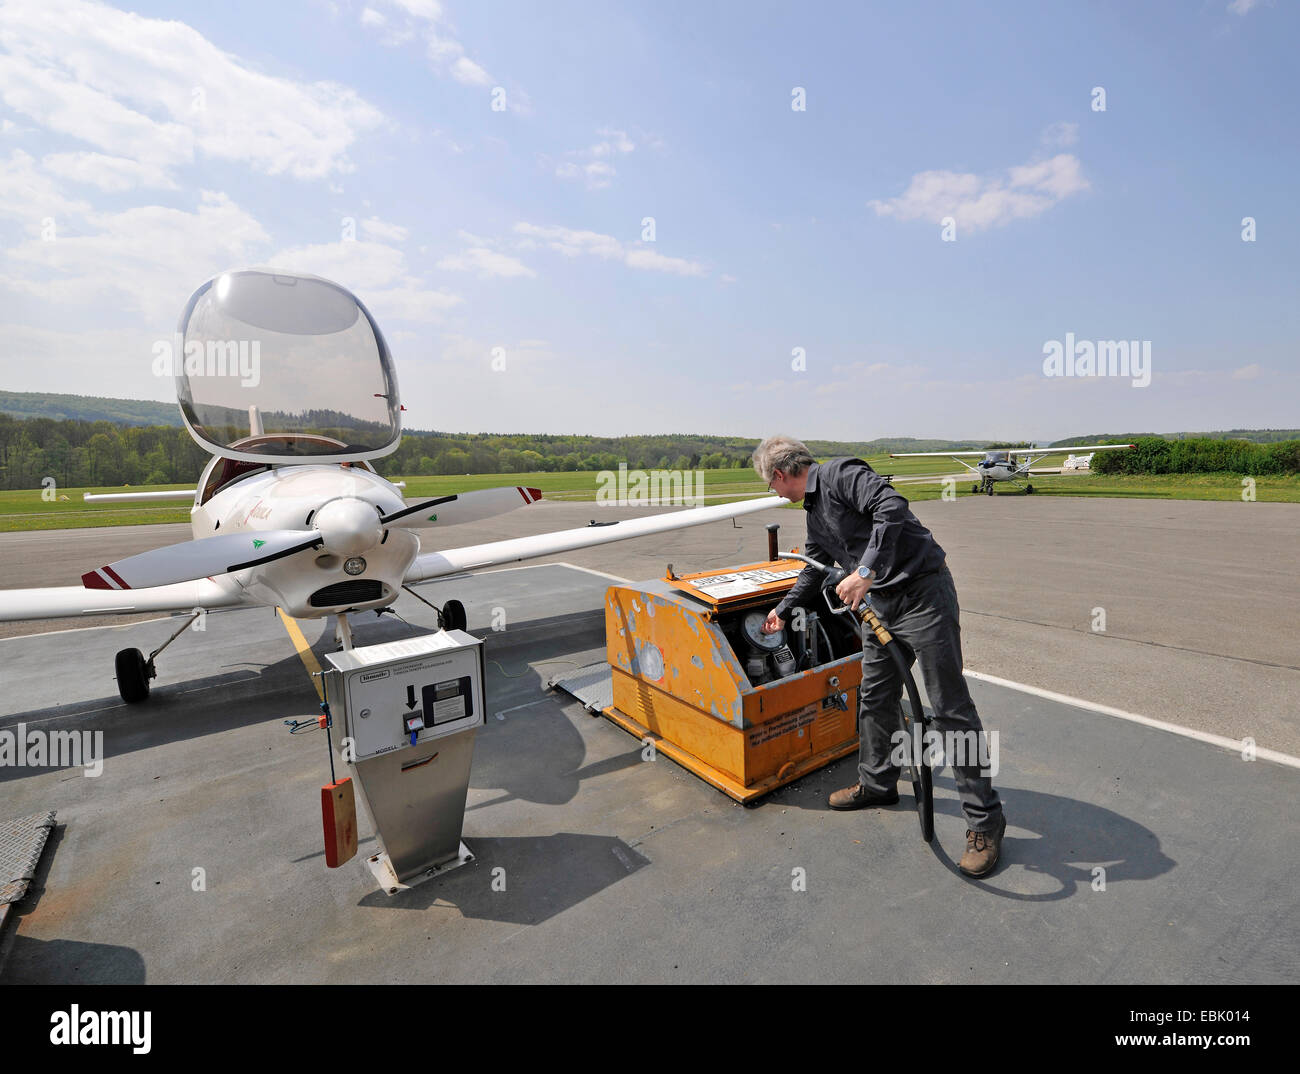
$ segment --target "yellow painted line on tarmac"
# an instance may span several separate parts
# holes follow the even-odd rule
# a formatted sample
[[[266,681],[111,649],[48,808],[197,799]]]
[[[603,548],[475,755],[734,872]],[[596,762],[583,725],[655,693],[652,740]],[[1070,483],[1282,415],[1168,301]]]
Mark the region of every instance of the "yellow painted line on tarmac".
[[[321,700],[324,700],[323,686],[320,676],[321,668],[297,621],[277,608],[278,614],[305,667],[309,674],[312,684]]]

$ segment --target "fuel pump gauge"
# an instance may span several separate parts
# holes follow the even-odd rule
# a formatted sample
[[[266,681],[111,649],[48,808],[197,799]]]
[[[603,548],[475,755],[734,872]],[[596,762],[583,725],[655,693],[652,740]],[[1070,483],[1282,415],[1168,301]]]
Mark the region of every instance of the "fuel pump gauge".
[[[747,641],[755,647],[766,652],[774,652],[786,644],[785,630],[782,629],[770,634],[764,634],[762,629],[767,613],[760,611],[753,611],[746,614],[742,622],[742,630]]]

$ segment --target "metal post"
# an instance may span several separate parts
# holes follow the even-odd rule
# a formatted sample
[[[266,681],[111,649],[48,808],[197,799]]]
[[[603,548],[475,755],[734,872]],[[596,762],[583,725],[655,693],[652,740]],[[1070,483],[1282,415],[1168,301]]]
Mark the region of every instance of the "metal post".
[[[770,523],[766,525],[768,537],[768,550],[767,554],[770,561],[775,561],[778,557],[778,536],[779,524],[775,523]]]

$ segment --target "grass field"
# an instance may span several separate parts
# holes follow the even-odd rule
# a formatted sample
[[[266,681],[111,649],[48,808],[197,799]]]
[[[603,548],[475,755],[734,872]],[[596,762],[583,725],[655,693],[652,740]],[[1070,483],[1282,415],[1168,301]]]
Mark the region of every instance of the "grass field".
[[[45,501],[39,490],[0,492],[0,532],[184,522],[189,520],[189,503],[87,504],[81,499],[84,492],[145,491],[141,488],[60,489],[56,501]],[[1243,488],[1240,476],[1228,474],[1139,476],[1074,474],[1034,477],[1035,495],[1218,500],[1241,500]],[[596,472],[567,472],[452,476],[418,476],[405,478],[407,498],[427,497],[496,486],[522,485],[541,489],[546,499],[561,501],[594,501],[598,487]],[[751,470],[702,470],[709,505],[761,494],[767,490]],[[877,471],[902,477],[957,472],[941,459],[890,460],[886,455],[867,459]],[[1300,502],[1300,475],[1256,478],[1255,497],[1260,502]],[[939,499],[944,487],[937,479],[935,483],[899,484],[899,491],[911,501]],[[956,481],[957,496],[969,496],[973,479],[963,478]],[[1025,495],[1008,483],[997,486],[997,495]],[[1060,460],[1044,460],[1041,466],[1059,465]],[[156,489],[179,489],[187,486],[175,485]]]

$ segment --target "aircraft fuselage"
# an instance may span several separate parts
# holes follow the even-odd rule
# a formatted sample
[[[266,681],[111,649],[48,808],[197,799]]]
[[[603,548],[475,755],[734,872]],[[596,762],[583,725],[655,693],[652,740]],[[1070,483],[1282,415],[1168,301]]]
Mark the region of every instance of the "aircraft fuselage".
[[[319,531],[323,539],[318,545],[229,575],[255,601],[277,606],[293,617],[321,617],[349,609],[360,610],[385,606],[397,598],[404,576],[421,548],[417,535],[406,530],[379,525],[380,516],[404,508],[401,492],[387,480],[359,466],[345,467],[335,464],[292,464],[254,473],[234,481],[191,510],[191,522],[194,539],[237,533],[249,534],[248,559],[257,558],[257,532],[290,530]]]

